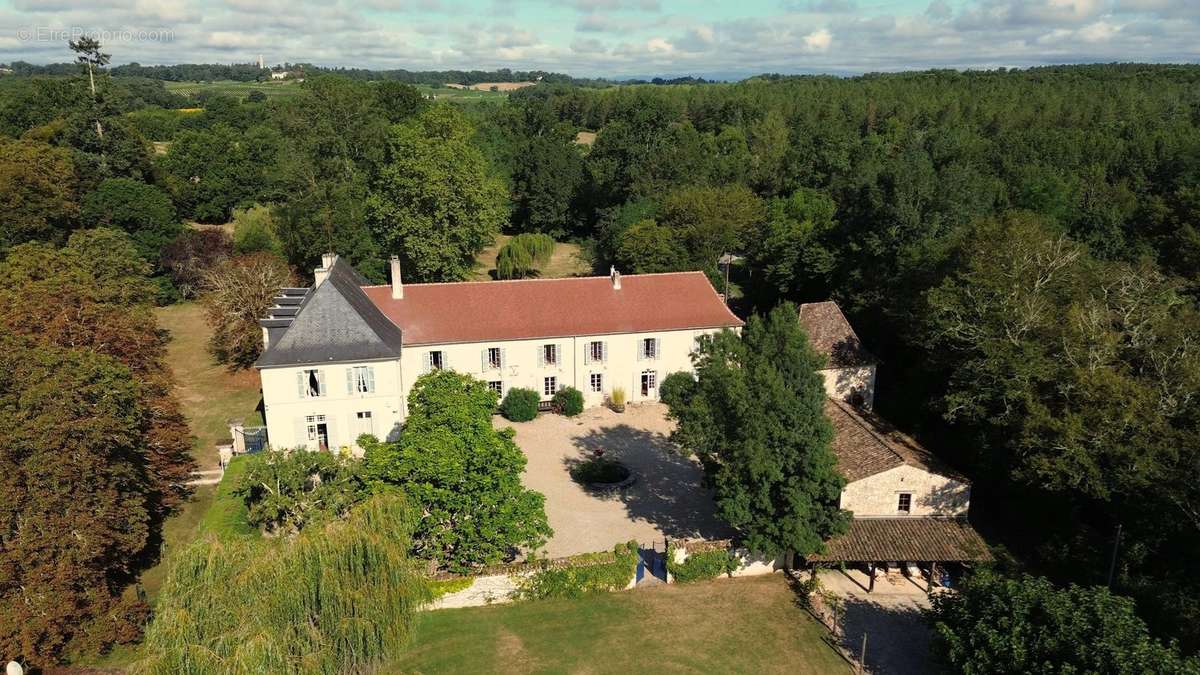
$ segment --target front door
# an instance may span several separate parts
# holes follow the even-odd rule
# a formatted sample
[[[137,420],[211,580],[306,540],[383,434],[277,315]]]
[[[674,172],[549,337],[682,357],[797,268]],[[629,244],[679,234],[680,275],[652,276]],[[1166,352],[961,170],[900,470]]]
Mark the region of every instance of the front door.
[[[328,426],[324,423],[319,423],[317,426],[317,436],[319,448],[322,451],[328,451],[329,449]]]
[[[644,371],[641,375],[641,394],[642,398],[656,398],[656,371]]]

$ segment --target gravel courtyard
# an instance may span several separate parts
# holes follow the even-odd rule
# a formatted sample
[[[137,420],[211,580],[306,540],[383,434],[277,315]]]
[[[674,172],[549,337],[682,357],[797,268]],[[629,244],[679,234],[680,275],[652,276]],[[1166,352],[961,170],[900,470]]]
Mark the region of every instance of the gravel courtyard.
[[[667,438],[673,424],[665,419],[666,407],[659,404],[630,405],[621,415],[606,408],[589,409],[573,419],[547,413],[528,423],[513,423],[496,416],[496,427],[512,426],[516,431],[515,439],[529,459],[523,482],[530,488],[545,494],[548,520],[555,533],[543,552],[552,558],[609,549],[617,543],[636,539],[639,543],[662,542],[663,538],[722,538],[730,535],[729,529],[716,517],[710,491],[702,487],[702,469],[695,460],[678,455]],[[605,450],[605,457],[621,460],[638,478],[632,487],[612,493],[590,492],[572,480],[567,469],[574,462],[590,457],[596,448]]]

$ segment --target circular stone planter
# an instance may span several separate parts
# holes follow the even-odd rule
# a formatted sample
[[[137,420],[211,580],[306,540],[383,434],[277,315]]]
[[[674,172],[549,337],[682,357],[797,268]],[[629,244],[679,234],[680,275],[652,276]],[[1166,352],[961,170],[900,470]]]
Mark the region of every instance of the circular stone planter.
[[[589,489],[602,491],[619,489],[627,487],[636,482],[636,475],[626,466],[616,461],[591,459],[586,461],[575,467],[570,471],[572,479]],[[604,464],[606,467],[583,468],[588,464]],[[591,476],[583,477],[587,474],[594,474],[594,478]]]

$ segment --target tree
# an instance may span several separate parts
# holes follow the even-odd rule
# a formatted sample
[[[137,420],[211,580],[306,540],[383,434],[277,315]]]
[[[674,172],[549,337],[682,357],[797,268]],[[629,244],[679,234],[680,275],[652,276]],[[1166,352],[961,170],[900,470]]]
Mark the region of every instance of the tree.
[[[88,74],[90,88],[93,101],[97,101],[97,91],[94,73],[94,69],[107,65],[110,61],[110,55],[102,53],[99,41],[91,37],[84,36],[77,41],[73,40],[69,41],[69,48],[77,54],[77,62],[85,66]],[[96,132],[98,137],[103,138],[103,130],[99,117],[95,121]]]
[[[273,451],[255,454],[246,459],[247,465],[234,488],[236,494],[244,500],[249,524],[275,534],[293,534],[306,527],[316,526],[346,516],[350,509],[368,497],[367,488],[362,478],[362,464],[357,460],[325,451],[313,451],[298,448],[287,451]]]
[[[743,186],[735,185],[719,187],[687,187],[672,192],[664,202],[659,221],[674,230],[688,253],[688,264],[691,269],[709,270],[715,267],[721,255],[742,250],[746,237],[765,219],[766,211],[763,201]]]
[[[0,651],[39,667],[58,663],[68,650],[85,652],[136,638],[147,608],[137,601],[122,600],[121,593],[136,571],[152,532],[142,416],[147,413],[130,370],[113,359],[82,349],[62,349],[0,331],[0,541]]]
[[[689,266],[689,256],[676,231],[651,219],[638,222],[623,231],[617,238],[613,259],[619,269],[634,273],[653,273],[688,270]]]
[[[0,252],[11,246],[28,241],[61,241],[72,226],[78,211],[74,167],[68,152],[39,142],[11,140],[0,138]]]
[[[704,466],[707,480],[714,488],[719,516],[743,533],[751,550],[772,555],[792,551],[802,555],[822,551],[824,540],[845,530],[849,515],[837,507],[844,480],[837,472],[836,459],[830,447],[834,430],[823,412],[826,398],[823,381],[817,370],[823,364],[820,356],[813,351],[799,325],[795,308],[785,304],[773,309],[767,317],[752,316],[740,336],[729,330],[702,339],[695,361],[696,379],[685,373],[672,374],[662,383],[661,396],[678,426],[671,437],[685,451],[697,455]]]
[[[166,271],[175,287],[184,298],[196,298],[203,292],[206,276],[208,272],[233,255],[233,243],[230,237],[224,230],[217,228],[187,228],[174,241],[163,249],[160,261],[162,268]]]
[[[387,147],[387,158],[367,200],[368,220],[373,231],[386,250],[398,254],[405,266],[405,276],[416,281],[452,281],[466,279],[474,268],[475,256],[492,241],[506,217],[503,188],[496,179],[488,175],[486,163],[481,153],[470,145],[471,127],[459,112],[449,105],[432,106],[410,121],[392,128]]]
[[[1069,586],[1065,589],[1057,588],[1045,578],[1028,576],[1007,578],[984,572],[970,577],[956,593],[934,594],[928,620],[934,631],[933,651],[952,671],[971,675],[1000,672],[1173,673],[1200,673],[1200,661],[1182,658],[1174,645],[1164,645],[1151,638],[1144,622],[1136,615],[1133,600],[1112,594],[1102,587]]]
[[[769,204],[765,221],[746,244],[748,263],[758,273],[754,280],[762,289],[765,299],[795,298],[802,295],[807,299],[818,299],[828,297],[824,292],[830,287],[828,277],[835,269],[836,259],[824,239],[837,226],[834,217],[836,206],[828,196],[815,190],[801,188],[789,197],[772,199]]]
[[[496,275],[498,279],[509,279],[526,277],[535,273],[537,268],[549,262],[555,247],[555,242],[547,235],[539,233],[523,233],[512,238],[502,246],[497,255],[496,266]]]
[[[366,440],[366,472],[379,489],[396,488],[405,491],[410,501],[424,512],[414,533],[414,554],[458,573],[512,558],[519,549],[537,549],[552,533],[546,519],[543,496],[522,486],[520,478],[527,460],[513,439],[513,429],[494,430],[491,419],[497,403],[497,394],[480,381],[451,371],[441,370],[420,377],[408,398],[408,417],[398,442],[382,443]]]
[[[156,285],[146,277],[149,268],[125,233],[114,230],[97,229],[76,231],[61,250],[47,244],[30,243],[12,249],[0,268],[0,329],[58,347],[94,350],[127,366],[139,383],[138,394],[143,414],[143,445],[152,532],[156,535],[163,519],[189,496],[186,478],[195,465],[190,456],[191,442],[187,426],[173,393],[174,383],[165,361],[165,335],[159,331],[150,306],[156,296]]]
[[[267,252],[282,256],[282,246],[276,234],[276,222],[271,207],[257,204],[245,209],[235,209],[233,213],[234,232],[233,237],[234,252],[241,254]]]
[[[375,96],[378,107],[389,122],[394,124],[409,118],[417,114],[429,104],[420,90],[411,85],[392,80],[386,80],[375,85]]]
[[[130,235],[143,259],[157,265],[162,249],[176,238],[182,230],[169,195],[160,188],[127,178],[115,178],[106,180],[84,198],[80,218],[85,227],[110,227],[122,230]]]
[[[265,316],[280,288],[294,286],[298,283],[286,263],[273,254],[262,252],[237,256],[211,267],[204,275],[202,301],[204,305],[207,323],[212,331],[208,347],[218,361],[234,368],[249,368],[262,352],[262,330],[257,321]]]

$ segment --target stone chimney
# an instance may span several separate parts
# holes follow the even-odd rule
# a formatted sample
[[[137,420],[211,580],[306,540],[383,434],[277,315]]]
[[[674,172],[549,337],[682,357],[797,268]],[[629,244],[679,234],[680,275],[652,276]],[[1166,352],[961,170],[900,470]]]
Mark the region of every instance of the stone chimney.
[[[620,272],[616,270],[615,266],[610,266],[610,275],[612,286],[614,290],[621,290],[621,277]]]
[[[320,285],[327,277],[330,271],[337,259],[337,255],[333,252],[322,254],[322,265],[314,270],[314,287]]]
[[[404,295],[400,261],[398,256],[392,255],[390,259],[391,291],[391,295],[393,299],[403,299]]]

